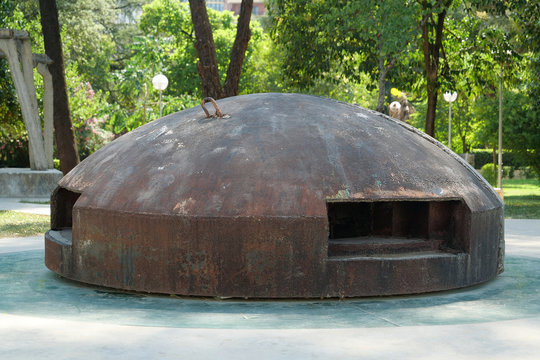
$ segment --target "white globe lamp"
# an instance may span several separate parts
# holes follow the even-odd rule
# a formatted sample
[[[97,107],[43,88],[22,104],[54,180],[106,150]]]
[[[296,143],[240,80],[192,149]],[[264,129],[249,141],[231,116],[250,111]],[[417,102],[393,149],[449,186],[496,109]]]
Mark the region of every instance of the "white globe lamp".
[[[153,87],[157,90],[159,91],[159,116],[162,117],[162,92],[166,89],[168,85],[168,81],[167,77],[162,74],[157,74],[159,75],[154,76],[152,80]]]

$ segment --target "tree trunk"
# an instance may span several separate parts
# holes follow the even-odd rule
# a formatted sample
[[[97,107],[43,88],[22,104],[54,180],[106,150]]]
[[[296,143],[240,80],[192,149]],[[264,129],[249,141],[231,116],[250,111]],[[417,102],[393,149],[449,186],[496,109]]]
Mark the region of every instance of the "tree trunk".
[[[436,112],[438,93],[439,84],[438,83],[438,77],[437,73],[438,69],[431,69],[427,75],[427,88],[428,104],[426,116],[425,131],[429,136],[435,137],[435,124]]]
[[[378,94],[378,99],[376,111],[381,112],[379,113],[384,113],[385,88],[385,81],[386,73],[384,65],[385,60],[384,56],[380,56],[379,59],[379,64],[378,69],[379,67]]]
[[[230,59],[224,89],[226,97],[238,95],[238,90],[241,72],[246,52],[251,35],[250,26],[250,20],[253,7],[253,0],[242,0],[240,12],[238,20],[236,36],[234,44],[231,51]]]
[[[497,149],[495,145],[493,147],[493,153],[492,151],[493,156],[494,172],[494,181],[496,182],[498,178],[497,170],[498,172],[497,165]]]
[[[66,174],[79,163],[79,157],[70,115],[70,111],[65,79],[64,74],[64,67],[62,46],[59,27],[57,6],[55,0],[39,0],[42,29],[46,54],[54,61],[48,66],[52,77],[53,93],[53,113],[57,150],[62,172]]]
[[[225,94],[221,85],[220,80],[217,59],[211,26],[209,20],[206,8],[206,4],[204,0],[189,0],[191,14],[195,32],[196,39],[195,46],[199,60],[198,65],[198,70],[201,83],[203,97],[212,97],[215,99],[223,98]]]
[[[447,10],[446,9],[449,5],[450,1],[446,1],[441,5],[439,1],[436,6],[442,6],[446,7],[437,15],[437,22],[433,23],[432,16],[435,9],[426,2],[422,2],[424,13],[421,24],[422,32],[422,43],[427,82],[428,106],[426,116],[425,132],[430,136],[435,137],[435,122],[437,103],[438,91],[440,85],[438,79],[440,51],[442,48],[442,39],[445,19]],[[432,27],[435,29],[435,38],[432,43],[430,36]]]

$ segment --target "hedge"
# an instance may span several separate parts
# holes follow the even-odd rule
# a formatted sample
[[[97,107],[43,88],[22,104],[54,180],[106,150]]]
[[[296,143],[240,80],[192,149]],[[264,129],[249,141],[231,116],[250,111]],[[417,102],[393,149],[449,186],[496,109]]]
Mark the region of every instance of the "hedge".
[[[471,153],[475,155],[475,169],[481,169],[484,165],[489,163],[493,163],[493,151],[488,149],[474,149]],[[522,163],[515,157],[512,152],[503,150],[503,166],[507,166],[515,168],[523,168],[527,166],[527,164]]]

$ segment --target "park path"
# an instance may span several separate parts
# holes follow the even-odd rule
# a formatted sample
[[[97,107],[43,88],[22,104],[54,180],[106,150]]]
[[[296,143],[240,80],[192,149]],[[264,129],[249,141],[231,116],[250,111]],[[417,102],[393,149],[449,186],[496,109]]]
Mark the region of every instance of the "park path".
[[[49,201],[49,198],[0,198],[0,210],[9,210],[42,215],[50,215],[50,204],[44,204],[32,203],[35,202],[45,202]]]

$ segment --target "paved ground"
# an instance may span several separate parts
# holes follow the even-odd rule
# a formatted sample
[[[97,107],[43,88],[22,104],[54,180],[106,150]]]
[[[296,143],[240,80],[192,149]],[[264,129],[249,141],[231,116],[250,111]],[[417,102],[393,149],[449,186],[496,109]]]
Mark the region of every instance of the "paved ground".
[[[223,301],[132,295],[83,286],[60,279],[43,266],[43,238],[0,239],[0,359],[155,359],[468,359],[539,359],[540,353],[540,220],[506,220],[506,272],[496,280],[471,289],[420,296],[330,301],[265,302],[247,301]],[[16,202],[0,200],[0,209],[17,207]]]
[[[47,202],[51,199],[47,198],[24,198],[26,199],[18,198],[4,198],[0,197],[0,210],[14,210],[27,213],[31,213],[45,215],[50,215],[50,205],[42,203]]]

